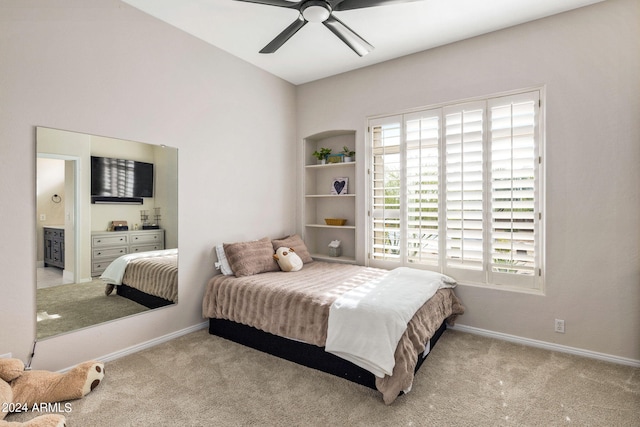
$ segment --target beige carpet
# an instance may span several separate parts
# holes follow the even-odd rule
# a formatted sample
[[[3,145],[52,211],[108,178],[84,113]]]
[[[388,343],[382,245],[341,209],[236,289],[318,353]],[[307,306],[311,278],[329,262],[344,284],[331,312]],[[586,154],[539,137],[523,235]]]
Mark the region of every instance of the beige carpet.
[[[639,426],[640,369],[527,347],[450,330],[446,332],[418,374],[412,391],[386,407],[377,392],[336,377],[303,367],[213,336],[202,330],[106,364],[105,381],[85,398],[72,402],[72,411],[66,414],[68,426],[423,426]],[[25,421],[35,414],[18,414],[8,416],[8,421]]]
[[[100,279],[96,279],[91,282],[61,285],[41,289],[37,290],[36,298],[37,302],[37,340],[108,321],[149,310],[147,307],[117,295],[113,292],[108,298],[104,293],[105,285]]]

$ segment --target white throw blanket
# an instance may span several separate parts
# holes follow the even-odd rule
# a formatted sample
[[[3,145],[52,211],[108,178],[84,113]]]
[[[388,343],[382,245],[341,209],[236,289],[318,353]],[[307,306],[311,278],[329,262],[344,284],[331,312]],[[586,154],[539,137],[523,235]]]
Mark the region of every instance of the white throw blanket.
[[[171,255],[179,253],[177,248],[175,249],[170,249],[151,251],[133,253],[120,256],[109,264],[100,277],[106,284],[121,285],[127,264],[131,261],[135,259]]]
[[[386,375],[392,375],[395,364],[394,354],[399,341],[407,327],[408,323],[420,307],[427,301],[441,288],[452,288],[456,286],[456,281],[447,276],[434,272],[403,267],[399,267],[391,271],[379,281],[365,284],[344,294],[331,305],[328,323],[326,350],[363,368],[382,378]]]

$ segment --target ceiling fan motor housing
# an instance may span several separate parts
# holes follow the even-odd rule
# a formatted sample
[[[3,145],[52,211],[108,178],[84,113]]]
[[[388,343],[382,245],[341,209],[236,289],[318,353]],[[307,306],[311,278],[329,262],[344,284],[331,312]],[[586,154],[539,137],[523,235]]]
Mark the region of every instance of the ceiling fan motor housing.
[[[331,13],[331,8],[329,4],[325,1],[317,0],[309,0],[301,5],[300,11],[305,20],[311,22],[315,23],[319,23],[323,22],[328,19]]]

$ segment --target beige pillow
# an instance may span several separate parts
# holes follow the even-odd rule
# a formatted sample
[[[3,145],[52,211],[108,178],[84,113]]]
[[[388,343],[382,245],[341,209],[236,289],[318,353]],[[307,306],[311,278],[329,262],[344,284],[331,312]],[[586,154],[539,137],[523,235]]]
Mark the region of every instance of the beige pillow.
[[[310,254],[304,242],[300,236],[296,234],[280,239],[276,239],[272,241],[273,250],[277,251],[278,248],[283,246],[287,247],[292,248],[297,255],[302,259],[303,263],[308,263],[314,261]]]
[[[273,257],[274,253],[273,247],[269,239],[266,237],[256,241],[232,243],[230,244],[223,244],[224,249],[228,262],[236,277],[247,276],[265,272],[276,271],[281,271],[278,265]]]

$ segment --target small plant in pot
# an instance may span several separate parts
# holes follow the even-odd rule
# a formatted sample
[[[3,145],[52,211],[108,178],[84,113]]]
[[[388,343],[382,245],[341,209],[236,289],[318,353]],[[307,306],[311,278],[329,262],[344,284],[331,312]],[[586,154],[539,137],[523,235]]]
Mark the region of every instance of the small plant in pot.
[[[317,158],[320,163],[321,164],[325,164],[326,162],[327,157],[331,154],[332,150],[333,149],[327,148],[322,148],[318,151],[313,151],[312,155]]]
[[[349,162],[353,161],[353,157],[355,156],[355,151],[350,150],[347,146],[344,146],[343,149],[344,158],[344,162]]]

